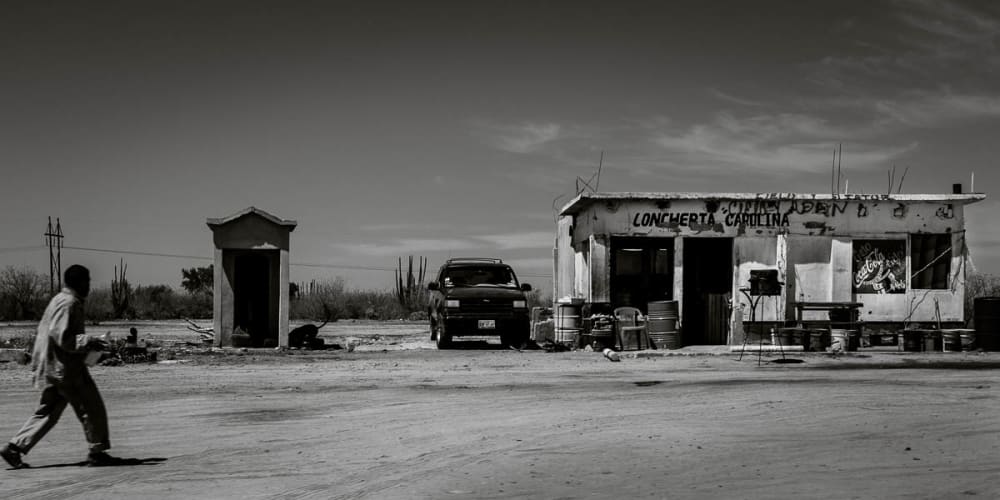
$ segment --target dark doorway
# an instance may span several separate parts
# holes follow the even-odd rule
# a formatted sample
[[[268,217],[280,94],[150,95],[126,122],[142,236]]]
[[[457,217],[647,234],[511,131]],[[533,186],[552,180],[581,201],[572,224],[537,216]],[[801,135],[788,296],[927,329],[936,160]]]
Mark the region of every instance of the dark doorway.
[[[728,342],[729,302],[733,281],[733,240],[729,238],[685,238],[683,248],[683,304],[682,319],[683,331],[682,336],[684,345],[723,345]]]
[[[612,237],[611,242],[611,291],[612,307],[631,306],[637,308],[647,314],[647,304],[652,301],[673,300],[674,238],[620,237]]]
[[[276,328],[272,328],[272,317],[270,305],[270,261],[269,256],[258,251],[235,256],[234,303],[234,329],[238,327],[250,334],[252,343],[256,347],[263,346],[268,339],[272,338],[277,339]]]

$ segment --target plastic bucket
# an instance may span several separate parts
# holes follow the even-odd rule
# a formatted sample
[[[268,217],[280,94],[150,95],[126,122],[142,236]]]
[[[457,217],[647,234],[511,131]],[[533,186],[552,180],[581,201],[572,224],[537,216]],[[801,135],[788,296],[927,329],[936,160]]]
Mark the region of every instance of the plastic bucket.
[[[923,330],[923,351],[928,352],[941,352],[943,349],[942,344],[943,340],[941,330]]]
[[[953,330],[942,330],[942,350],[946,352],[957,352],[961,351],[961,347],[960,332]]]
[[[960,335],[961,351],[966,352],[976,349],[977,339],[977,334],[972,332],[967,333],[961,333]]]
[[[858,332],[853,330],[839,329],[831,329],[830,333],[831,345],[831,350],[835,352],[839,352],[856,351],[859,343],[858,336]]]
[[[911,352],[920,352],[923,348],[923,331],[919,330],[904,330],[898,334],[900,338],[899,344],[902,351]]]
[[[815,352],[824,352],[830,345],[831,340],[830,331],[823,329],[815,329],[810,331],[810,335],[809,350]]]

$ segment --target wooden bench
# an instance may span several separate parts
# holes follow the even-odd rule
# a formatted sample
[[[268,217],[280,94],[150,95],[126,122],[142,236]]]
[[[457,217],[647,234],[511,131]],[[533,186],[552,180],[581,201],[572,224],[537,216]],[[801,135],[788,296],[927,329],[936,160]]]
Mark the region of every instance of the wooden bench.
[[[863,303],[857,302],[841,302],[795,302],[796,314],[796,321],[800,327],[807,323],[819,323],[831,328],[838,326],[842,328],[853,330],[857,327],[859,315],[859,309],[863,307]],[[827,320],[803,320],[802,316],[804,311],[827,311],[829,315]],[[833,321],[829,316],[833,312],[846,312],[849,319],[848,321]]]

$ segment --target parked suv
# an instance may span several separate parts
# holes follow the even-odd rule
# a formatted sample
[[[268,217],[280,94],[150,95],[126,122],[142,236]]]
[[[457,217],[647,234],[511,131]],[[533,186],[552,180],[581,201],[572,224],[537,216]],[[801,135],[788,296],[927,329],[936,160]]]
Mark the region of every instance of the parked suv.
[[[502,346],[520,346],[528,340],[529,320],[526,292],[531,291],[531,284],[519,284],[513,269],[499,259],[465,258],[448,259],[439,271],[436,280],[427,284],[430,292],[428,310],[432,338],[441,350],[451,346],[453,338],[461,336],[499,336]]]

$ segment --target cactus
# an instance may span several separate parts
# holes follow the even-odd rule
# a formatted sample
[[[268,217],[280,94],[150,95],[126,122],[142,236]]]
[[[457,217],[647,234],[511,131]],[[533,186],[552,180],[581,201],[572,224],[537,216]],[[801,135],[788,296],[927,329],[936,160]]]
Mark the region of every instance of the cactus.
[[[425,297],[421,290],[424,282],[427,262],[426,257],[420,257],[418,263],[417,276],[414,275],[414,267],[413,256],[409,256],[407,270],[404,277],[402,266],[402,258],[398,258],[398,267],[396,271],[396,296],[399,303],[411,312],[422,309]]]
[[[111,300],[115,318],[125,318],[129,311],[132,292],[131,286],[126,277],[127,264],[121,260],[120,275],[119,272],[119,267],[115,265],[114,272],[115,276],[111,284]]]

